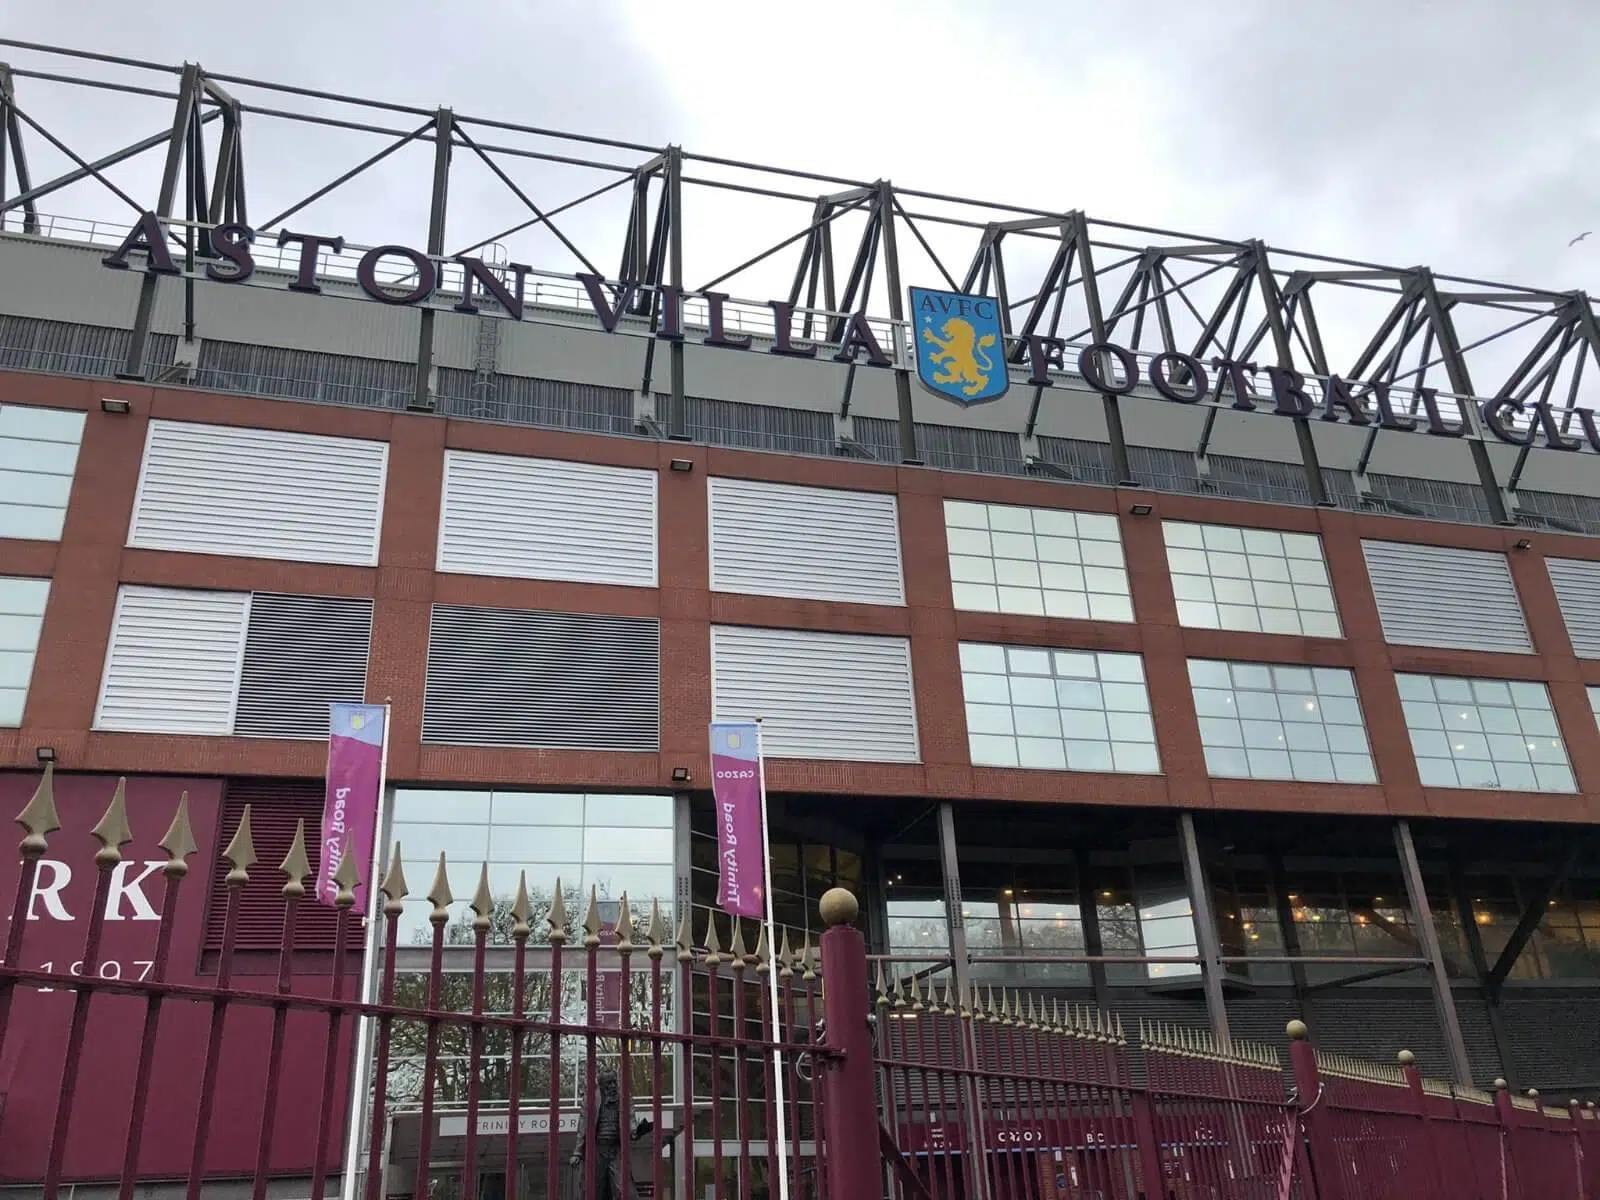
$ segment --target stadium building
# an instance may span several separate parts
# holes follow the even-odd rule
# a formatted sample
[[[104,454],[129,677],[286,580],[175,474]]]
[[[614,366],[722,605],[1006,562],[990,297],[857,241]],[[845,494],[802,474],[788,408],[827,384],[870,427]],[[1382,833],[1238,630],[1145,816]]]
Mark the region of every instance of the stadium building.
[[[108,963],[134,974],[151,960],[161,835],[186,790],[199,850],[174,929],[174,976],[213,973],[222,934],[221,843],[250,804],[261,864],[276,866],[299,820],[320,819],[330,701],[391,702],[386,833],[419,893],[445,851],[455,897],[471,897],[482,862],[505,898],[519,875],[706,921],[716,885],[706,726],[713,716],[762,718],[777,919],[803,938],[827,887],[856,891],[871,946],[892,972],[1027,989],[1266,1042],[1301,1015],[1325,1048],[1388,1061],[1404,1046],[1436,1077],[1600,1096],[1600,451],[1584,365],[1600,348],[1588,298],[1100,222],[1081,213],[995,204],[326,96],[182,68],[113,68],[61,52],[19,49],[0,78],[5,134],[33,146],[64,89],[144,111],[164,132],[101,159],[11,155],[0,183],[0,748],[15,809],[51,760],[65,829],[31,901],[30,965],[79,957],[93,851],[79,842],[124,774],[135,842],[108,915]],[[43,1037],[9,1038],[0,1068],[0,1178],[38,1180],[56,1067]],[[284,183],[300,165],[280,127],[307,143],[360,127],[381,162],[313,194]],[[254,871],[237,933],[248,971],[276,972],[280,877]],[[332,912],[304,911],[296,943],[298,978],[329,975]],[[420,212],[409,241],[358,227],[362,211]],[[125,1094],[115,1029],[93,1030],[106,1046],[99,1101]],[[469,168],[497,187],[497,219],[450,187]],[[88,1136],[69,1153],[70,1178],[116,1174]],[[406,946],[426,941],[428,902],[413,898],[400,925]],[[409,1095],[398,1097],[391,1160],[405,1170]],[[287,1171],[307,1160],[292,1115],[279,1134]],[[67,1020],[30,1000],[41,1033]]]

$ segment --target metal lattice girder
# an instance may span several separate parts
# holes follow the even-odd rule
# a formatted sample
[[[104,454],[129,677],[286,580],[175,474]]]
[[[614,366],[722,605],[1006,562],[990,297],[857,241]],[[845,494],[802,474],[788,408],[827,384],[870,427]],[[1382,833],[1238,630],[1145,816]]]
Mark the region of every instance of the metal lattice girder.
[[[1012,362],[1023,361],[1026,336],[1056,337],[1075,346],[1106,339],[1136,351],[1231,359],[1410,390],[1432,385],[1566,408],[1585,403],[1600,375],[1582,368],[1600,347],[1587,297],[1355,261],[1098,219],[1065,205],[1031,208],[452,113],[448,141],[499,179],[504,189],[457,191],[446,208],[432,205],[428,173],[416,171],[417,199],[428,197],[429,220],[407,243],[432,248],[442,227],[464,255],[501,241],[510,260],[536,271],[602,273],[593,263],[618,263],[616,285],[633,286],[625,312],[659,322],[660,288],[686,286],[689,274],[751,310],[786,295],[796,334],[809,340],[840,338],[856,313],[890,321],[903,282],[993,295],[1001,302]],[[354,250],[363,230],[328,227],[323,201],[413,144],[438,142],[437,110],[164,64],[116,59],[0,39],[10,66],[0,68],[0,218],[12,232],[43,233],[62,217],[109,223],[92,237],[102,243],[135,212],[156,212],[173,247],[205,260],[210,226],[270,212],[255,232],[268,245],[292,216],[297,231],[348,236]],[[252,127],[292,128],[297,136],[261,145],[296,145],[296,161],[255,162],[248,182],[243,168],[245,116]],[[345,158],[355,166],[312,190],[303,187],[304,163]],[[109,128],[129,130],[121,144],[79,148]],[[507,203],[522,214],[513,223],[490,209]],[[148,160],[165,149],[160,172]],[[65,93],[71,106],[50,108]]]

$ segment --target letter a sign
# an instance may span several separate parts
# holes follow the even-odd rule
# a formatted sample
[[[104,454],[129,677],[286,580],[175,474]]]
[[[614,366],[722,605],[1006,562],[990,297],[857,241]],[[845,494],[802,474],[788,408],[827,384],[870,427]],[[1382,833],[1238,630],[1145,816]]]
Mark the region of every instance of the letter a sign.
[[[998,301],[990,297],[912,287],[909,292],[918,377],[930,391],[964,406],[1000,399],[1009,389],[1003,330]]]

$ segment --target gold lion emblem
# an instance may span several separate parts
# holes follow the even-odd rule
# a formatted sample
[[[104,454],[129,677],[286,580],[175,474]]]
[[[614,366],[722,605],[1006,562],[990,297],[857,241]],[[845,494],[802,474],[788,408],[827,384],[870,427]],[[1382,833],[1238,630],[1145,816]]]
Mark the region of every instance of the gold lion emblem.
[[[923,339],[937,348],[928,361],[939,369],[932,379],[936,384],[958,384],[964,396],[975,396],[987,386],[994,364],[986,351],[996,343],[995,335],[988,334],[978,337],[972,324],[965,319],[953,317],[943,322],[942,337],[926,327],[922,332]]]

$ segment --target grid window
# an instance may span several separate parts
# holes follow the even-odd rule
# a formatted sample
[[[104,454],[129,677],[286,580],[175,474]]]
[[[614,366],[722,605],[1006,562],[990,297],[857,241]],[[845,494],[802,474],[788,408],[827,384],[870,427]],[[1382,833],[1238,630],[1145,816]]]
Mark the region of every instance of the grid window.
[[[490,944],[507,945],[519,879],[525,881],[534,915],[532,922],[536,941],[548,934],[547,916],[559,879],[569,920],[582,921],[592,892],[602,921],[609,921],[626,893],[639,938],[655,900],[669,922],[676,881],[674,862],[674,803],[669,795],[621,795],[401,788],[396,791],[390,841],[403,847],[403,869],[412,890],[400,919],[397,946],[429,945],[432,937],[427,896],[443,853],[452,901],[445,933],[448,947],[473,945],[471,901],[485,866],[493,902]]]
[[[53,541],[60,539],[86,416],[80,412],[8,404],[0,407],[0,537]]]
[[[1401,674],[1397,682],[1422,782],[1425,786],[1500,789],[1519,791],[1570,792],[1577,790],[1547,687],[1541,682],[1489,680]]]
[[[1189,660],[1189,674],[1209,772],[1213,777],[1293,780],[1311,782],[1375,783],[1376,775],[1352,673],[1343,669]]]
[[[15,727],[20,725],[35,659],[50,583],[49,579],[14,578],[0,577],[0,727]]]
[[[945,509],[954,604],[957,609],[1126,622],[1134,618],[1117,519],[1110,515],[946,500]]]
[[[970,750],[973,764],[1078,771],[1157,773],[1160,768],[1141,658],[1133,654],[1026,648],[967,643],[960,646]]]
[[[1587,692],[1592,710],[1596,717],[1597,723],[1600,723],[1600,686],[1588,686]]]
[[[1162,524],[1180,624],[1193,627],[1339,638],[1342,633],[1320,540],[1316,535],[1167,521]]]

